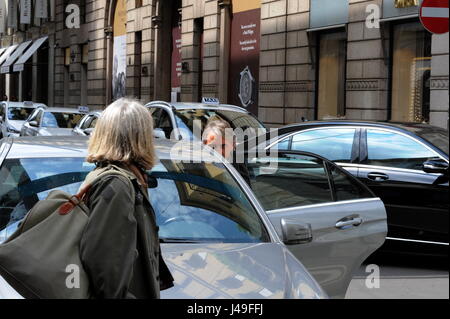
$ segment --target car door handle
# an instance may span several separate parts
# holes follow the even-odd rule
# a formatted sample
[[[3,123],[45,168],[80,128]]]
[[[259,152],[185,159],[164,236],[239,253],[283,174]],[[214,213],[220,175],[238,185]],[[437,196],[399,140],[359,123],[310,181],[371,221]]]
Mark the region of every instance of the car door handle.
[[[362,218],[358,217],[354,217],[356,218],[350,218],[352,219],[345,218],[337,222],[335,226],[339,229],[346,229],[353,226],[357,227],[357,226],[361,225],[363,221]]]
[[[381,173],[370,173],[366,176],[368,176],[368,179],[375,181],[385,181],[389,179],[389,176],[385,174]]]

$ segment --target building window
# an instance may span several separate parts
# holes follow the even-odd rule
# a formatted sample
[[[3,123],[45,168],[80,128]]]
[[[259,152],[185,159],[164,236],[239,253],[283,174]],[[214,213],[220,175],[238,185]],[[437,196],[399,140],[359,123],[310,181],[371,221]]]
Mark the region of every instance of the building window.
[[[139,8],[142,7],[142,0],[135,0],[135,8]]]
[[[391,85],[392,94],[391,101],[391,114],[390,119],[394,121],[411,122],[418,122],[429,121],[430,99],[431,46],[431,36],[428,32],[424,30],[419,22],[394,25],[392,39],[392,58]]]
[[[330,33],[323,33],[319,37],[318,81],[317,118],[322,119],[333,117],[341,117],[345,116],[345,93],[346,71],[346,41],[347,37],[345,32],[334,32]]]

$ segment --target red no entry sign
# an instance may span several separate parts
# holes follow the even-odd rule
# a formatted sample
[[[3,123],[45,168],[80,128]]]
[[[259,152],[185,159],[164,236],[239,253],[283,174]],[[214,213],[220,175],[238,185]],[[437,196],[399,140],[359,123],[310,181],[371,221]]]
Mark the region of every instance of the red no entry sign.
[[[449,0],[423,0],[422,4],[420,8],[420,19],[423,25],[429,32],[437,34],[441,34],[449,32]]]

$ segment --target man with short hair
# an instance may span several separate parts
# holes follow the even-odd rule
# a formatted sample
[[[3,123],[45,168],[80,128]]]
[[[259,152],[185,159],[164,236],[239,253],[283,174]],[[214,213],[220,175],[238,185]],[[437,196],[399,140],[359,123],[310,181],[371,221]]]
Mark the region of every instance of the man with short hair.
[[[212,148],[230,162],[241,175],[250,187],[251,183],[248,169],[245,162],[241,163],[238,162],[235,155],[236,143],[236,137],[233,129],[228,122],[217,116],[210,118],[203,132],[202,138],[203,144],[207,145]]]

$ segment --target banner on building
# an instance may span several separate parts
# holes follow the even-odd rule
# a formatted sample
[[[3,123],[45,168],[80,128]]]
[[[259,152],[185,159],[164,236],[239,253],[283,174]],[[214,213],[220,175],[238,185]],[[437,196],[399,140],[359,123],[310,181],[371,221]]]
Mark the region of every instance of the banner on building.
[[[172,60],[171,85],[171,91],[177,93],[181,93],[181,81],[182,67],[181,40],[181,17],[177,9],[174,13],[172,20],[173,24],[172,25],[172,57],[171,62]]]
[[[32,14],[31,7],[31,0],[21,0],[20,3],[20,24],[31,24],[31,12]]]
[[[6,26],[7,14],[7,9],[6,0],[0,0],[0,34],[2,34],[6,33]]]
[[[260,47],[260,33],[261,7],[260,0],[233,0],[233,13],[231,27],[230,58],[229,73],[229,103],[239,105],[246,108],[252,113],[258,115],[258,94]]]
[[[38,18],[48,18],[48,8],[47,4],[48,0],[36,0],[35,5],[35,17]]]
[[[12,28],[17,29],[18,27],[18,0],[9,0],[8,5],[8,22],[7,26],[10,28]]]
[[[118,99],[126,95],[126,46],[126,5],[125,0],[118,0],[116,6],[115,14],[114,19],[114,38],[113,61],[112,84],[112,96],[114,100]]]

